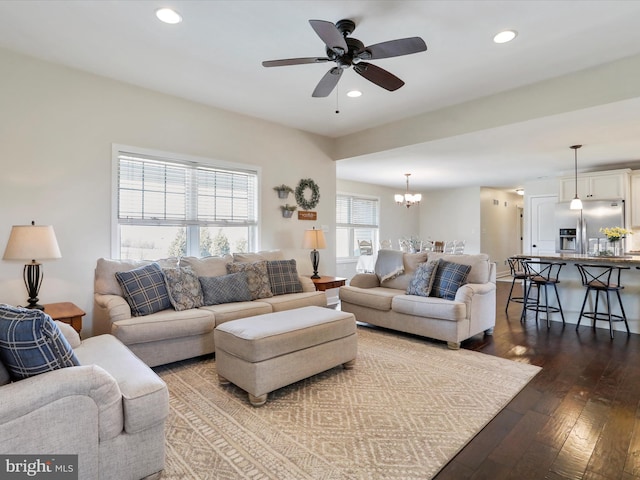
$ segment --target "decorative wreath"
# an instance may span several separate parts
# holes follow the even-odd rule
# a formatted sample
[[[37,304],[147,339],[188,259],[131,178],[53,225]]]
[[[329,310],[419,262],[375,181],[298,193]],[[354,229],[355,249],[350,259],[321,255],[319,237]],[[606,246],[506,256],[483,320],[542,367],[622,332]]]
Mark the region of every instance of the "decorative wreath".
[[[315,182],[311,179],[301,179],[297,186],[295,190],[295,198],[297,203],[302,209],[306,210],[310,210],[316,207],[319,202],[320,196],[318,187]],[[305,190],[309,188],[312,192],[310,200],[305,197]]]

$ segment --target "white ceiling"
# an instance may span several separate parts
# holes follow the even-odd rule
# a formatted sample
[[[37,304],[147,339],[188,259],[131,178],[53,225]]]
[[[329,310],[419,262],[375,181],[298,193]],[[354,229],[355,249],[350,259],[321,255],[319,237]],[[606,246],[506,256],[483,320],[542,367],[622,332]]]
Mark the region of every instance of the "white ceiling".
[[[640,1],[558,1],[370,1],[165,0],[87,1],[4,1],[0,1],[0,46],[51,61],[228,110],[250,115],[318,134],[338,138],[392,122],[640,54]],[[411,185],[416,189],[471,185],[514,187],[530,179],[572,172],[573,152],[567,147],[578,142],[586,145],[579,153],[581,169],[630,165],[640,160],[640,100],[633,99],[381,152],[370,153],[338,162],[338,177],[402,188],[405,172],[412,172]],[[309,25],[308,19],[335,20],[350,18],[358,24],[352,35],[368,45],[402,37],[421,36],[429,46],[427,52],[372,62],[405,80],[406,85],[395,92],[384,91],[350,70],[344,74],[335,93],[324,99],[310,97],[315,85],[333,64],[326,63],[272,68],[261,67],[262,60],[325,55],[324,46]],[[154,17],[155,8],[172,6],[185,17],[179,25],[165,25]],[[495,45],[491,37],[504,28],[516,29],[520,35],[510,44]],[[347,98],[344,94],[353,87],[364,92],[359,99]]]

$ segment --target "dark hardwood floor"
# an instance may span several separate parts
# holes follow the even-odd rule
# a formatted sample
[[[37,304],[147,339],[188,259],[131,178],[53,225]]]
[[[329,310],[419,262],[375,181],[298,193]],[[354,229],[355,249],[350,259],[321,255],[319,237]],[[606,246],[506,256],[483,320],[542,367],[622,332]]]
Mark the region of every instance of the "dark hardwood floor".
[[[463,348],[544,367],[542,371],[436,476],[436,480],[491,479],[587,479],[592,480],[615,479],[640,479],[640,335],[617,332],[611,341],[606,322],[599,322],[600,328],[592,330],[589,322],[576,331],[575,325],[552,322],[550,330],[543,321],[537,326],[532,316],[523,324],[519,320],[521,305],[511,303],[508,317],[504,311],[510,282],[498,282],[497,319],[493,337],[476,337],[463,343]]]

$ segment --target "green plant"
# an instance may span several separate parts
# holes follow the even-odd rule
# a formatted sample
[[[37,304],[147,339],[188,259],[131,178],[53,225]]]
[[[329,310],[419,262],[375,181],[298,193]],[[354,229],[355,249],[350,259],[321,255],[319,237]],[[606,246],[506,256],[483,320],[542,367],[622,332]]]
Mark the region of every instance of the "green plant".
[[[294,191],[293,188],[290,187],[284,184],[282,184],[280,185],[272,188],[276,191],[283,191],[288,193],[292,193]]]
[[[280,207],[284,212],[284,210],[293,212],[294,211],[298,208],[297,207],[296,205],[291,205],[287,204],[283,206],[280,206]]]

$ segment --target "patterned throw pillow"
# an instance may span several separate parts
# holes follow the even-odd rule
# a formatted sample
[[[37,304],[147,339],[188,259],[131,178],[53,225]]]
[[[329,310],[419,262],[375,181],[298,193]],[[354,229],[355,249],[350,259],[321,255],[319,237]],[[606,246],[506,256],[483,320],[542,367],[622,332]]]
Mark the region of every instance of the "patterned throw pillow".
[[[296,261],[293,259],[289,260],[267,261],[267,268],[271,290],[274,295],[279,295],[291,293],[299,293],[303,291],[302,285],[299,279],[296,266]]]
[[[452,262],[441,260],[436,270],[434,281],[430,296],[443,298],[449,300],[454,300],[456,293],[460,286],[464,284],[471,269],[470,265],[463,265]]]
[[[117,279],[123,291],[124,296],[131,308],[132,316],[143,316],[163,310],[172,308],[162,271],[158,263],[152,263],[142,267],[124,272],[119,272],[115,273]]]
[[[0,358],[14,381],[62,368],[80,365],[71,347],[56,324],[50,316],[39,310],[0,305]]]
[[[263,298],[268,298],[273,296],[273,294],[270,287],[267,269],[267,260],[249,263],[240,263],[234,262],[227,264],[227,272],[232,273],[247,272],[247,280],[252,300]]]
[[[435,273],[439,263],[439,259],[435,259],[419,264],[414,273],[411,279],[408,287],[406,291],[406,295],[415,295],[427,297],[431,292],[435,278]]]
[[[179,267],[177,268],[163,268],[162,271],[164,275],[170,301],[176,311],[181,311],[199,307],[204,304],[203,295],[200,282],[197,276],[190,267]]]
[[[251,294],[247,279],[247,272],[239,272],[222,276],[208,277],[200,277],[199,280],[201,284],[204,298],[204,305],[213,305],[236,302],[251,301]]]

